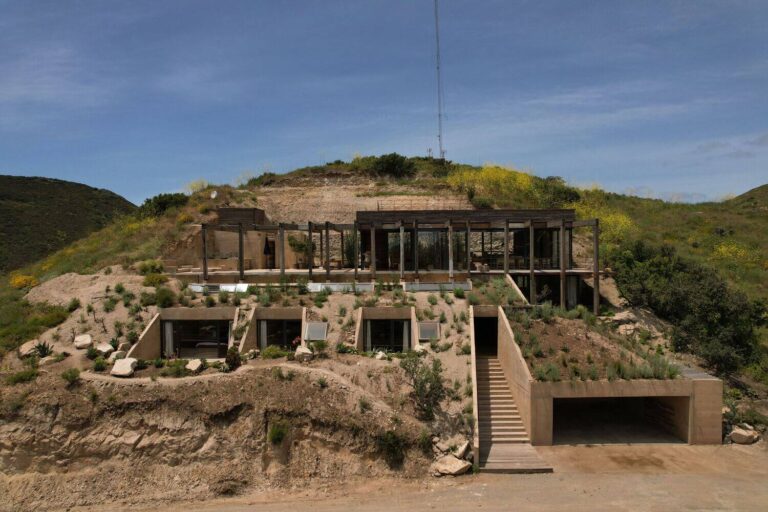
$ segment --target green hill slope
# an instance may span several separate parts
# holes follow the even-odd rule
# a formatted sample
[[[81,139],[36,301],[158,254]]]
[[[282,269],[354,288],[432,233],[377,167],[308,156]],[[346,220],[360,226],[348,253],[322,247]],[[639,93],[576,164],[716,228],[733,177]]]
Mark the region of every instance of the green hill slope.
[[[109,224],[116,216],[134,211],[136,207],[121,196],[109,191],[67,181],[45,178],[0,175],[0,273],[24,266]]]

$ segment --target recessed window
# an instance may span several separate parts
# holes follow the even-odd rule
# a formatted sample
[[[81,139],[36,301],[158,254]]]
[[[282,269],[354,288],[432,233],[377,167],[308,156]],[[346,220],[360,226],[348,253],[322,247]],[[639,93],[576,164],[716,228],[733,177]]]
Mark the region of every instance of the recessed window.
[[[426,340],[439,339],[440,335],[439,322],[419,322],[419,340]]]
[[[307,322],[305,340],[310,341],[325,341],[327,336],[328,324],[327,322]]]

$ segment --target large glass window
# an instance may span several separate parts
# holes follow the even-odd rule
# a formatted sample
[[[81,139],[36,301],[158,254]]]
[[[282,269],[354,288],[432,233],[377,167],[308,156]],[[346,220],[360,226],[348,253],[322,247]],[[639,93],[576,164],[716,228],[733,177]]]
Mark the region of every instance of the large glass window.
[[[375,351],[382,350],[392,352],[399,352],[407,350],[409,346],[408,341],[410,337],[410,320],[367,320],[365,323],[365,330],[366,350],[371,351]]]
[[[231,325],[231,321],[225,320],[186,320],[182,321],[163,321],[162,344],[165,357],[196,358],[221,358],[225,357],[228,345],[229,332]]]
[[[300,341],[301,335],[301,320],[258,320],[258,328],[259,342],[262,349],[266,348],[266,346],[273,345],[280,346],[286,348],[291,347],[294,340],[298,338]]]

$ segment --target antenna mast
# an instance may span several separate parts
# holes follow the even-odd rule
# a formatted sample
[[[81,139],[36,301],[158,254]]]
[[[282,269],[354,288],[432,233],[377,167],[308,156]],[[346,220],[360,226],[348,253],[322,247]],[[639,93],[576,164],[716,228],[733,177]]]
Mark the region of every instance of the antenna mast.
[[[445,159],[445,150],[443,144],[443,130],[442,126],[443,106],[443,93],[442,89],[441,68],[440,48],[439,27],[438,0],[434,0],[434,11],[436,43],[436,62],[437,84],[437,96],[438,118],[438,132],[439,154],[441,159]]]

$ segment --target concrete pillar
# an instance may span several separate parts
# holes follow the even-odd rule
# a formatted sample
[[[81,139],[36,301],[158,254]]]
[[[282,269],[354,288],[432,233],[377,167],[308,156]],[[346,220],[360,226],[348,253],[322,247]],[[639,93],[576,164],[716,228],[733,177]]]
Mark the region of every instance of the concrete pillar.
[[[207,246],[207,228],[205,224],[202,224],[201,228],[202,246],[202,261],[203,281],[207,283],[208,277],[208,269]]]
[[[405,257],[404,238],[404,226],[402,221],[400,221],[399,226],[399,253],[400,259],[399,263],[400,279],[403,280],[405,276],[404,255]]]
[[[595,218],[593,230],[593,276],[593,312],[595,315],[599,315],[600,294],[599,289],[599,279],[600,281],[599,272],[599,220]]]
[[[560,271],[560,306],[563,308],[567,308],[567,297],[566,286],[567,282],[566,273],[566,258],[565,235],[565,221],[561,220],[559,231],[559,244],[558,242],[559,249]]]
[[[312,277],[314,261],[313,234],[313,226],[312,222],[308,222],[308,249],[307,247],[308,256],[308,280],[311,281]]]
[[[240,282],[244,282],[244,254],[243,231],[243,227],[241,222],[238,226],[238,258],[239,280]]]
[[[533,222],[529,220],[529,282],[529,302],[533,305],[537,303],[536,296],[535,267],[535,230]]]
[[[371,244],[371,262],[370,267],[371,275],[371,279],[375,281],[376,275],[376,249],[375,228],[374,224],[371,224],[370,232]]]

